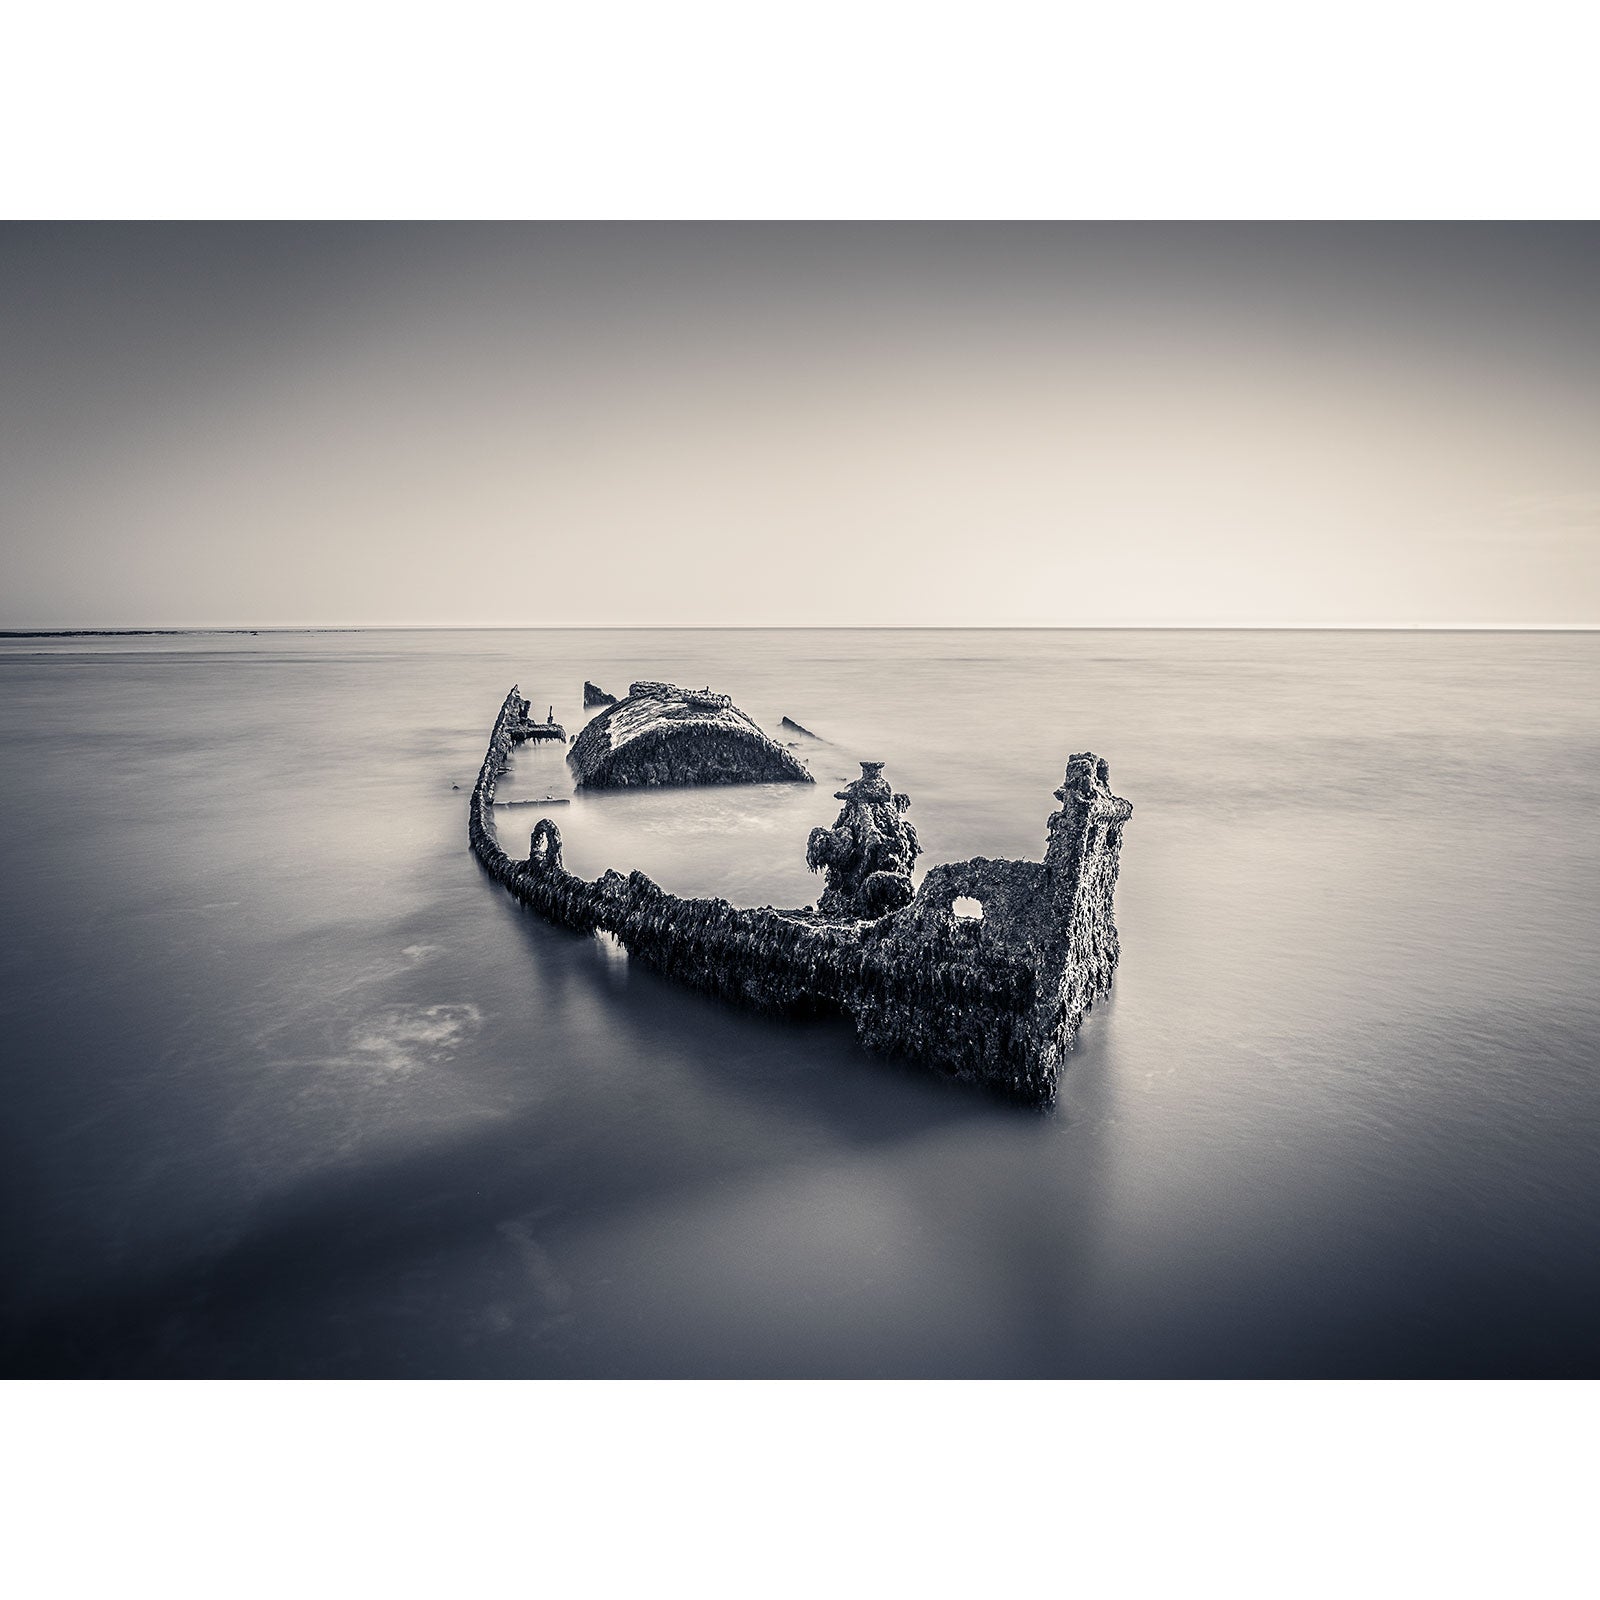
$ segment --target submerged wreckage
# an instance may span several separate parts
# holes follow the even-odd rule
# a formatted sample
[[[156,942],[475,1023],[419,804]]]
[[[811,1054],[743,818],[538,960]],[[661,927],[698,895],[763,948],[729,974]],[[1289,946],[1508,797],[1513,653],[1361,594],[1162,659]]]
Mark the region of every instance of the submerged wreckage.
[[[1084,1012],[1109,986],[1119,951],[1112,911],[1122,833],[1133,807],[1110,792],[1106,763],[1089,753],[1072,755],[1048,825],[1043,862],[979,858],[932,867],[915,889],[910,870],[921,845],[904,817],[910,799],[893,793],[878,763],[862,763],[863,775],[836,794],[844,803],[833,828],[812,830],[807,862],[827,878],[817,910],[737,909],[722,899],[685,899],[665,892],[640,871],[585,880],[563,869],[560,832],[544,817],[534,827],[528,860],[512,860],[498,845],[493,815],[495,789],[527,727],[528,704],[514,686],[500,710],[470,803],[471,847],[485,869],[517,899],[562,927],[612,934],[629,952],[670,977],[770,1013],[844,1012],[869,1048],[908,1057],[952,1077],[982,1081],[1029,1102],[1049,1102]]]
[[[555,721],[553,706],[549,708],[546,719],[542,722],[531,721],[529,717],[532,708],[524,703],[521,725],[518,737],[519,742],[528,741],[538,742],[543,741],[566,742],[565,729]]]
[[[802,763],[774,741],[726,695],[653,681],[633,682],[626,698],[596,715],[576,736],[567,758],[580,789],[710,784],[815,781]]]

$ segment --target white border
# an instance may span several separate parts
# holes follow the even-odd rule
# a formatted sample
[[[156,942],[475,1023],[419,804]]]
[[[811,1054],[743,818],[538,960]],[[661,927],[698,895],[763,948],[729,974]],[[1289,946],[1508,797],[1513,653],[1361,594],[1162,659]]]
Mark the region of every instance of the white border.
[[[1054,1594],[1288,1596],[1555,1595],[1588,1578],[1592,1485],[1585,1464],[1597,1393],[1592,1385],[1412,1383],[406,1383],[14,1384],[6,1387],[7,1588],[18,1595],[498,1595],[893,1596]]]
[[[1291,6],[1259,0],[1117,6],[992,0],[983,6],[856,0],[753,6],[742,0],[424,7],[332,0],[232,7],[168,0],[136,6],[91,3],[10,11],[5,92],[0,98],[0,214],[13,217],[1098,218],[1565,218],[1597,216],[1594,9],[1542,0],[1497,7],[1391,0]]]

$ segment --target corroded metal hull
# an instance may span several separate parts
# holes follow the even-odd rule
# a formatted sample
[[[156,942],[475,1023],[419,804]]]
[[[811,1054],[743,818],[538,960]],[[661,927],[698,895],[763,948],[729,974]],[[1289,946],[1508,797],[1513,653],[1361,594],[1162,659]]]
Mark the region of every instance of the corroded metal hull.
[[[736,908],[722,899],[688,899],[668,894],[640,871],[585,880],[562,867],[559,830],[546,818],[534,828],[529,859],[513,860],[500,846],[494,827],[494,790],[527,726],[527,704],[514,686],[500,710],[471,800],[468,835],[484,869],[520,901],[553,922],[577,931],[606,930],[634,956],[676,980],[775,1015],[843,1012],[869,1048],[911,1059],[951,1077],[981,1081],[1029,1102],[1049,1103],[1083,1014],[1109,987],[1119,951],[1112,906],[1123,830],[1133,807],[1110,792],[1105,763],[1086,753],[1070,758],[1041,862],[980,858],[933,867],[913,894],[908,887],[915,835],[879,846],[871,809],[883,805],[889,789],[874,767],[839,795],[847,802],[833,830],[815,830],[842,842],[826,847],[835,913]],[[981,920],[956,913],[955,902],[970,899],[982,905]],[[886,880],[901,877],[907,885],[898,895]]]
[[[778,744],[724,694],[683,689],[668,683],[642,681],[631,684],[628,696],[597,714],[575,737],[568,759],[579,789],[591,789],[814,781],[802,762]]]

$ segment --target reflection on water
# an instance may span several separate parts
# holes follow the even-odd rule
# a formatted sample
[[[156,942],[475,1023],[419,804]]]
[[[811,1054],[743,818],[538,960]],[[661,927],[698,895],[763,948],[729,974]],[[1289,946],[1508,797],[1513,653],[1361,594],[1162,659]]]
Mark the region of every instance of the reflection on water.
[[[1600,640],[1587,636],[562,631],[3,642],[0,961],[8,1060],[3,1130],[5,1371],[20,1372],[311,1374],[1095,1374],[1592,1373],[1600,1312],[1600,1001],[1596,1001]],[[976,854],[1038,856],[1067,753],[1095,748],[1134,805],[1117,904],[1125,951],[1114,996],[1091,1014],[1055,1112],[1034,1115],[864,1055],[846,1023],[773,1024],[673,988],[608,944],[542,925],[488,885],[465,848],[465,803],[489,723],[511,681],[575,730],[583,679],[709,681],[773,729],[785,713],[813,731],[811,785],[578,797],[554,811],[574,871],[640,867],[672,891],[789,906],[816,899],[803,841],[865,757],[911,794],[926,864]],[[521,752],[501,797],[572,794],[560,749]],[[507,808],[499,828],[516,852],[539,811]]]

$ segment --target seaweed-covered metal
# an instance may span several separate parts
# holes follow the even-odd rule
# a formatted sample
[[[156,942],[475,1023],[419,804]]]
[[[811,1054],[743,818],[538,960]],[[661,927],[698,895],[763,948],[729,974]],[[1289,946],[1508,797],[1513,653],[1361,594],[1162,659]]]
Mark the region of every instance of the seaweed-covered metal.
[[[548,709],[546,719],[542,722],[535,722],[530,719],[531,707],[524,701],[518,741],[545,741],[566,742],[565,729],[554,720],[553,705]]]
[[[853,919],[877,917],[907,905],[913,897],[912,867],[920,848],[914,828],[902,818],[910,803],[909,796],[894,793],[882,774],[883,762],[862,762],[862,776],[834,795],[846,803],[831,829],[813,828],[807,847],[807,863],[811,870],[826,872],[826,887],[817,908],[824,917]]]
[[[761,730],[728,696],[651,681],[632,683],[628,697],[596,715],[575,737],[568,758],[580,789],[772,782],[814,782],[803,764]]]
[[[1040,862],[979,858],[932,867],[906,904],[873,913],[874,877],[906,878],[919,846],[876,762],[840,794],[846,803],[833,830],[815,829],[807,854],[826,871],[834,912],[736,908],[721,899],[688,899],[668,894],[640,871],[586,880],[564,870],[557,824],[541,817],[525,861],[511,860],[500,847],[493,822],[494,790],[527,726],[527,704],[514,686],[500,711],[470,803],[469,833],[473,850],[488,873],[523,903],[563,927],[611,933],[630,954],[678,980],[764,1011],[788,1015],[834,1011],[848,1015],[869,1048],[914,1059],[946,1075],[985,1082],[1029,1102],[1050,1102],[1082,1016],[1109,986],[1118,956],[1113,900],[1123,830],[1133,807],[1110,791],[1106,763],[1087,752],[1070,757]],[[981,915],[963,915],[957,901],[978,901]]]

